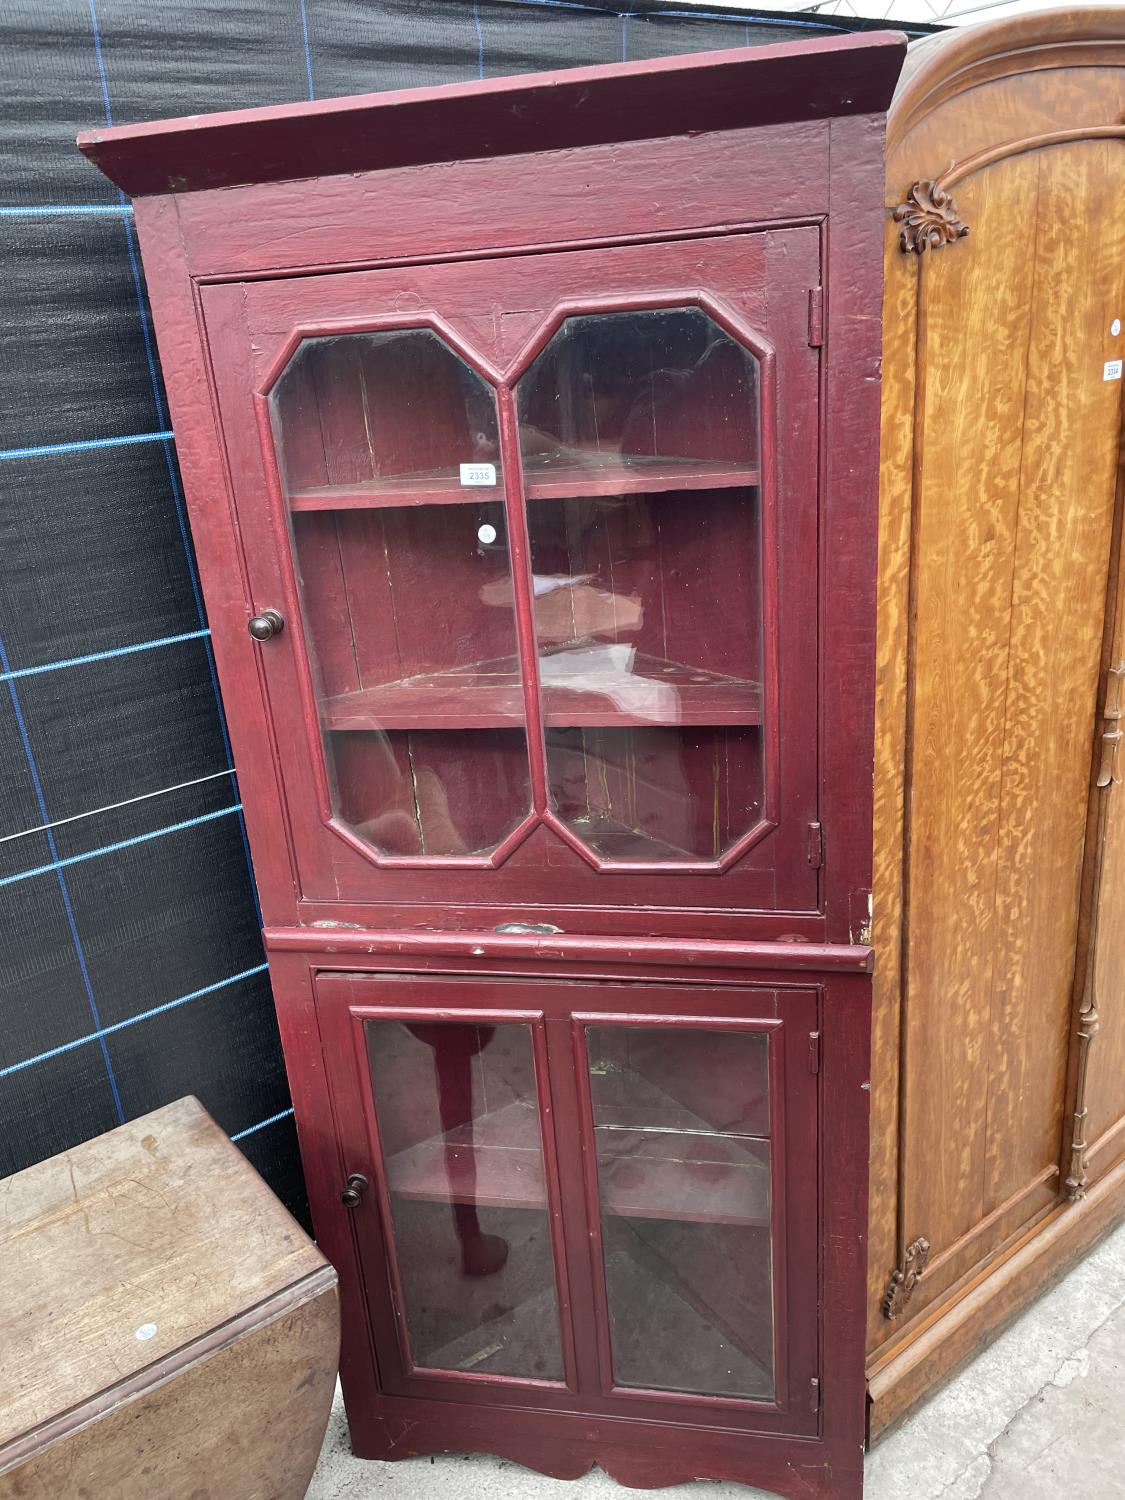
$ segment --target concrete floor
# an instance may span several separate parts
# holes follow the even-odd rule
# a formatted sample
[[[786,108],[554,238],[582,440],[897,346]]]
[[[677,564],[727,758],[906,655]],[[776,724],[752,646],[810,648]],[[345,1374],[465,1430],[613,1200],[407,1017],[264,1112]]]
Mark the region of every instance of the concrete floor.
[[[868,1456],[866,1500],[1057,1500],[1068,1495],[1087,1500],[1122,1500],[1125,1495],[1125,1229],[1122,1225],[980,1357]],[[655,1493],[667,1500],[751,1500],[763,1492],[732,1484],[701,1482],[656,1492],[621,1488],[597,1470],[573,1482],[551,1480],[507,1462],[480,1456],[446,1456],[387,1464],[352,1459],[341,1407],[338,1400],[308,1500],[560,1500],[614,1500]]]

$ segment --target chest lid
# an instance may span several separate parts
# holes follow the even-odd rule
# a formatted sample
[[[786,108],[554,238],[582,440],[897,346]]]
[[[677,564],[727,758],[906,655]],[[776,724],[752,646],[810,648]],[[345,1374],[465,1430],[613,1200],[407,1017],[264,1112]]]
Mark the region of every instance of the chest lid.
[[[187,1097],[0,1182],[0,1470],[4,1467],[5,1445],[112,1390],[136,1389],[205,1351],[208,1337],[255,1310],[264,1322],[274,1299],[303,1283],[311,1296],[319,1279],[331,1286],[334,1274],[312,1242],[194,1097]]]

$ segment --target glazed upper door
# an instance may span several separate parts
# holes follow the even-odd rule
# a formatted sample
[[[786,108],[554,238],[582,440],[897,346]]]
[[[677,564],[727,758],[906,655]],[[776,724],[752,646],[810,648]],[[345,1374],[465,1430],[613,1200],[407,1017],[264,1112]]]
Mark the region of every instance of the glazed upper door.
[[[809,826],[816,821],[818,353],[808,346],[808,290],[818,282],[819,235],[811,228],[655,245],[209,288],[205,295],[251,593],[302,893],[311,899],[376,897],[390,880],[396,899],[610,904],[636,901],[640,876],[649,904],[816,910],[819,880],[809,857]],[[286,623],[270,640],[272,608]]]
[[[817,1430],[817,1098],[808,1052],[818,1013],[816,990],[447,978],[333,973],[317,981],[318,1013],[342,1146],[341,1186],[352,1173],[363,1179],[347,1200],[375,1335],[381,1385],[387,1392],[569,1408],[662,1421],[721,1419],[734,1428],[813,1433]]]

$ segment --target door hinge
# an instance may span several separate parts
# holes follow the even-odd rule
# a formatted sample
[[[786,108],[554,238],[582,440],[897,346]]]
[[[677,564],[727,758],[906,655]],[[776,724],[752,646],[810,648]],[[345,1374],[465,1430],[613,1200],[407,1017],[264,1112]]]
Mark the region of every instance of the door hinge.
[[[810,1409],[813,1414],[819,1412],[820,1406],[820,1383],[819,1379],[814,1377],[810,1381]]]
[[[818,1074],[820,1069],[820,1050],[821,1034],[819,1030],[809,1033],[809,1069],[812,1074]]]
[[[1122,702],[1122,690],[1125,677],[1125,663],[1107,670],[1102,718],[1101,747],[1097,785],[1102,788],[1119,783],[1121,778],[1117,763],[1118,749],[1123,736],[1121,721],[1125,714]]]
[[[897,1318],[907,1305],[918,1282],[922,1279],[928,1260],[931,1248],[930,1243],[924,1236],[920,1236],[907,1247],[904,1253],[902,1265],[893,1271],[884,1296],[882,1308],[885,1318],[892,1321]]]
[[[808,824],[807,859],[810,866],[814,869],[820,869],[824,860],[824,836],[823,827],[820,822],[812,822]]]
[[[819,285],[809,289],[808,322],[808,343],[810,347],[821,347],[823,343],[823,289]]]

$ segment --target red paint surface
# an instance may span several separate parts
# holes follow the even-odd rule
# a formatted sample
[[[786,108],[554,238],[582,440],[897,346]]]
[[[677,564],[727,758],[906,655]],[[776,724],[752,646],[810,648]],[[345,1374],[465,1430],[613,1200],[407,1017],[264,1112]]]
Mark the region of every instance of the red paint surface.
[[[861,1487],[870,955],[862,926],[869,885],[883,116],[902,56],[901,38],[857,38],[127,128],[84,139],[83,150],[139,198],[136,214],[265,917],[272,974],[318,1240],[342,1273],[344,1390],[357,1453],[394,1458],[444,1449],[493,1451],[562,1478],[599,1465],[635,1487],[730,1477],[796,1497],[858,1497]],[[422,502],[446,508],[451,528],[466,496],[437,479],[388,497],[356,448],[348,382],[322,406],[319,436],[294,423],[284,456],[307,611],[359,621],[351,649],[318,661],[339,782],[336,823],[266,396],[304,336],[387,327],[433,327],[496,392],[498,436],[509,456],[520,444],[512,386],[574,308],[704,306],[761,360],[761,446],[754,452],[711,432],[711,455],[648,478],[605,470],[582,495],[649,495],[662,541],[643,568],[626,559],[611,528],[592,529],[582,571],[627,566],[633,595],[666,598],[676,638],[708,650],[707,613],[735,589],[724,506],[760,507],[761,599],[747,591],[706,677],[683,696],[681,724],[653,727],[539,678],[535,633],[553,627],[526,587],[537,539],[524,510],[576,487],[575,478],[505,459],[503,495],[514,590],[508,625],[493,611],[489,651],[511,664],[488,684],[451,684],[434,623],[435,577],[388,578],[361,564],[376,542],[400,569]],[[487,1213],[547,1215],[562,1373],[546,1380],[414,1368],[402,1318],[406,1294],[391,1232],[394,1192],[425,1216],[451,1181],[461,1246],[486,1232]],[[682,1039],[681,1062],[658,1078],[696,1100],[743,1087],[733,1035],[761,1034],[769,1053],[768,1111],[755,1117],[773,1205],[768,1228],[737,1186],[749,1155],[673,1160],[660,1142],[613,1168],[600,1214],[585,1033],[586,1026],[663,1031]],[[659,735],[681,732],[684,775],[705,786],[716,734],[748,735],[719,813],[730,847],[721,861],[606,864],[575,838],[566,805],[552,806],[546,732],[631,737],[635,764],[665,754]],[[615,1386],[605,1256],[630,1243],[630,1215],[670,1254],[691,1233],[728,1317],[766,1361],[772,1325],[774,1398],[751,1400]],[[475,1153],[450,1174],[405,1096],[375,1099],[362,1028],[368,1017],[433,1034],[439,1023],[530,1029],[542,1148],[529,1175],[477,1158],[504,1123],[470,1108],[461,1060],[445,1065],[443,1120]],[[424,860],[400,829],[377,861],[358,829],[394,813],[405,766],[424,744],[435,782],[451,792],[469,857]],[[773,1291],[733,1249],[738,1233],[772,1237]],[[458,435],[398,424],[401,464]],[[264,647],[249,640],[245,621],[265,607],[281,608],[288,628]],[[338,1201],[346,1174],[360,1170],[374,1186],[352,1215]],[[822,342],[810,344],[810,292],[823,287]],[[824,825],[824,866],[808,863],[810,822]],[[401,665],[381,675],[394,608]],[[752,828],[736,791],[762,783]],[[555,749],[569,788],[579,741]],[[549,924],[556,933],[503,932],[510,923]],[[377,756],[366,718],[388,729]],[[708,569],[713,588],[675,584]],[[399,1131],[384,1162],[380,1129]],[[606,812],[626,794],[608,780]],[[707,524],[684,521],[706,499]]]

